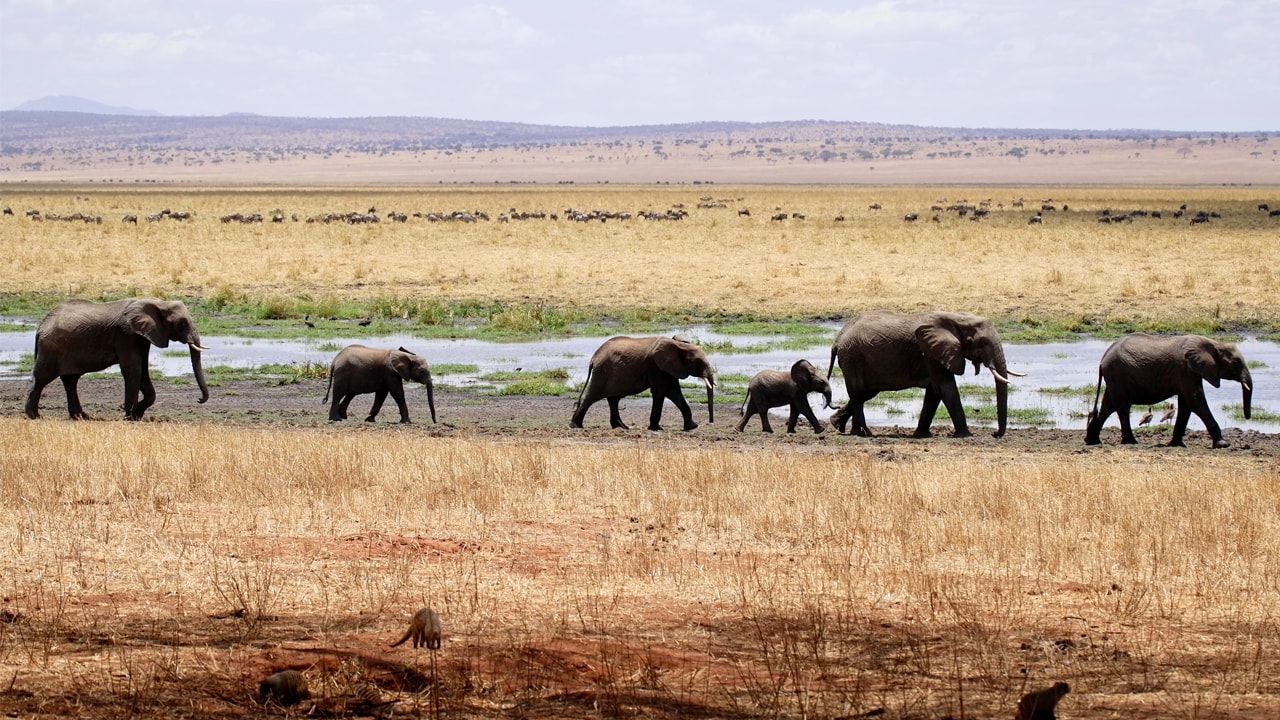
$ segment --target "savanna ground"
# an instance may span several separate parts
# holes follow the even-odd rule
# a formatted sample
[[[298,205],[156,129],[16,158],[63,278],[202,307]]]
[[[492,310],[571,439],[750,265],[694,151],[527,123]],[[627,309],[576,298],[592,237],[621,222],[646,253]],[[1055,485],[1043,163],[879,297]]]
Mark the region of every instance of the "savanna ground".
[[[324,422],[323,376],[303,373],[289,383],[242,377],[218,382],[208,405],[194,404],[194,386],[163,383],[149,422],[66,422],[60,387],[46,390],[40,422],[22,419],[23,381],[1,380],[0,706],[21,717],[224,717],[250,715],[513,717],[1009,717],[1022,692],[1069,681],[1059,717],[1275,717],[1280,710],[1280,475],[1276,434],[1237,434],[1229,451],[1210,451],[1203,433],[1191,433],[1187,449],[1161,447],[1159,429],[1122,449],[1111,426],[1101,447],[1085,448],[1078,432],[1013,430],[1004,438],[909,440],[909,428],[882,428],[876,439],[734,432],[731,406],[691,433],[608,430],[603,404],[588,414],[586,431],[567,429],[573,395],[501,397],[452,389],[437,393],[438,425],[427,422],[421,390],[410,391],[415,425]],[[1256,204],[1280,205],[1278,188],[1049,188],[635,187],[580,188],[197,188],[107,192],[98,187],[5,187],[4,202],[18,213],[0,223],[6,314],[35,317],[65,296],[160,295],[187,299],[201,328],[301,334],[304,315],[375,338],[390,327],[428,334],[576,333],[581,324],[636,329],[678,322],[767,322],[844,318],[875,306],[904,310],[943,307],[992,315],[1008,333],[1167,331],[1277,333],[1280,286],[1272,259],[1280,229]],[[370,208],[385,212],[487,211],[489,222],[305,223],[306,216]],[[289,710],[259,704],[256,683],[282,667],[306,672],[314,698]],[[439,653],[387,648],[423,604],[441,612],[446,640]],[[567,222],[564,210],[664,211],[680,203],[690,212],[683,221]],[[90,412],[110,418],[121,384],[109,375],[81,383]],[[977,222],[929,207],[991,198],[991,215]],[[102,225],[26,219],[27,210],[104,215]],[[278,210],[300,221],[222,224],[219,215]],[[191,210],[196,218],[123,225],[120,214]],[[1095,217],[1100,209],[1163,211],[1104,226]],[[1198,226],[1169,215],[1182,204],[1222,215]],[[561,220],[497,221],[511,208],[561,214]],[[356,687],[373,683],[389,706],[360,705]],[[640,426],[648,400],[630,399],[624,414]],[[1056,206],[1039,226],[1026,223],[1044,201]]]

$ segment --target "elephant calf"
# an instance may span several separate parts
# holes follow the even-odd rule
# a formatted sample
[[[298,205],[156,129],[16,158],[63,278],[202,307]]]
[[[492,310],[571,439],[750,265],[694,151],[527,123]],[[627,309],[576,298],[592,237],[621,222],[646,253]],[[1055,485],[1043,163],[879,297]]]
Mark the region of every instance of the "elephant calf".
[[[331,364],[328,390],[322,402],[328,402],[331,394],[333,399],[329,415],[330,422],[346,420],[349,403],[358,394],[375,393],[375,401],[365,422],[374,422],[388,394],[395,400],[399,410],[401,423],[410,423],[402,381],[407,380],[420,382],[426,386],[432,422],[436,422],[432,379],[426,359],[401,347],[395,350],[370,348],[362,345],[350,345],[337,354]]]
[[[768,416],[768,409],[785,405],[790,406],[790,415],[787,424],[787,433],[794,433],[800,414],[804,415],[816,433],[822,433],[824,428],[814,413],[808,401],[808,394],[812,392],[821,393],[824,399],[824,407],[831,407],[831,387],[810,362],[802,359],[796,362],[789,372],[776,370],[762,370],[753,377],[749,384],[741,418],[736,429],[741,433],[753,415],[759,413],[763,432],[773,433]]]

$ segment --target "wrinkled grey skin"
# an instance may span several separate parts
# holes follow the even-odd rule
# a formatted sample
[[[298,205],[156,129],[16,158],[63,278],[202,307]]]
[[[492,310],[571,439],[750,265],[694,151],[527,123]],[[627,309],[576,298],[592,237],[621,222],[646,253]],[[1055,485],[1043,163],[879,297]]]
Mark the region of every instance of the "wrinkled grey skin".
[[[1242,387],[1244,417],[1251,417],[1252,378],[1242,355],[1235,345],[1196,335],[1161,337],[1139,333],[1129,335],[1112,344],[1104,353],[1100,363],[1098,386],[1086,433],[1086,444],[1099,445],[1101,428],[1112,412],[1118,412],[1122,433],[1122,444],[1137,444],[1130,423],[1131,406],[1152,405],[1177,395],[1176,414],[1170,446],[1184,446],[1184,435],[1191,412],[1199,416],[1211,436],[1213,449],[1229,447],[1209,409],[1202,382],[1207,381],[1217,389],[1223,379],[1238,381]],[[1098,396],[1104,380],[1106,385],[1099,409]]]
[[[790,371],[762,370],[753,377],[749,384],[741,418],[736,428],[739,433],[743,431],[753,415],[759,414],[763,432],[773,433],[768,416],[768,409],[789,404],[790,410],[787,432],[794,433],[800,415],[804,415],[816,434],[824,431],[823,426],[814,413],[808,401],[808,394],[812,392],[820,393],[824,399],[824,407],[831,407],[831,388],[828,382],[809,361],[803,359],[794,363]]]
[[[425,384],[432,422],[436,422],[433,385],[428,363],[423,357],[405,349],[380,349],[353,344],[340,351],[332,361],[328,389],[322,402],[328,402],[332,393],[332,402],[329,415],[331,423],[347,419],[348,406],[356,395],[374,393],[376,398],[365,422],[374,422],[388,394],[394,399],[399,410],[401,423],[410,423],[403,387],[404,380],[415,381]]]
[[[188,344],[193,372],[201,392],[200,403],[208,401],[209,391],[202,368],[200,339],[191,316],[183,302],[151,298],[132,298],[103,303],[76,298],[60,304],[48,313],[37,328],[35,340],[35,357],[24,413],[33,420],[39,416],[39,402],[43,389],[56,378],[61,378],[66,392],[69,416],[74,419],[86,418],[78,396],[78,381],[85,373],[98,372],[118,363],[125,383],[123,411],[127,420],[140,420],[155,400],[155,391],[148,368],[150,347],[167,348],[171,340]]]
[[[976,374],[985,366],[995,377],[998,427],[992,436],[1002,438],[1007,428],[1008,371],[1001,342],[993,324],[987,318],[963,313],[935,311],[912,315],[899,314],[886,311],[869,311],[848,322],[838,333],[833,343],[828,379],[838,359],[844,378],[850,401],[830,418],[840,433],[851,419],[851,434],[871,437],[865,418],[864,404],[880,392],[920,387],[925,389],[924,403],[914,438],[931,437],[931,424],[940,402],[945,406],[952,420],[957,438],[973,436],[968,428],[955,377],[962,375],[967,362],[972,362]]]
[[[587,380],[579,396],[571,421],[571,427],[581,428],[585,414],[593,403],[606,398],[610,409],[611,428],[627,428],[620,418],[618,404],[622,397],[650,390],[653,400],[649,430],[661,430],[660,423],[664,400],[671,399],[683,416],[683,430],[688,431],[698,427],[692,418],[691,410],[681,391],[679,380],[689,377],[700,377],[706,386],[709,421],[714,421],[714,374],[709,361],[703,350],[697,346],[679,339],[659,337],[619,337],[610,338],[599,347],[590,360]]]

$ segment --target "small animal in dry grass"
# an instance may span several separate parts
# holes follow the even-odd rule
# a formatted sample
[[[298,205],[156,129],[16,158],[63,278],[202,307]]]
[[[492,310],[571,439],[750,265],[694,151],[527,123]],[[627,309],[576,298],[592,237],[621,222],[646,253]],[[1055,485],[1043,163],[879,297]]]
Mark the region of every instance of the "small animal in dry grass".
[[[289,669],[277,672],[269,676],[260,683],[259,692],[262,697],[263,702],[272,701],[282,706],[288,706],[293,705],[310,696],[306,680],[301,672]]]
[[[1071,690],[1067,682],[1058,682],[1050,687],[1024,695],[1019,702],[1017,708],[1016,720],[1056,720],[1055,710],[1058,702]]]
[[[438,614],[430,608],[422,608],[412,618],[408,629],[402,637],[389,647],[396,647],[412,638],[412,644],[415,649],[422,645],[433,650],[441,648],[441,623]]]

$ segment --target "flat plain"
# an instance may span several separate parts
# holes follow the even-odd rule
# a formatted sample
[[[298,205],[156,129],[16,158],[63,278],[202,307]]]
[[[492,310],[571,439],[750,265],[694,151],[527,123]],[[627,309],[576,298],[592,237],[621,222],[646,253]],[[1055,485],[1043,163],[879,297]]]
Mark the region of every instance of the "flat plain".
[[[441,424],[324,423],[323,374],[282,383],[249,377],[219,382],[208,405],[195,405],[192,385],[165,385],[147,423],[111,419],[121,382],[110,375],[85,380],[86,402],[108,420],[67,422],[57,386],[47,389],[40,421],[21,419],[22,381],[0,381],[0,544],[0,706],[21,717],[437,716],[460,717],[1010,717],[1021,693],[1069,681],[1059,718],[1273,718],[1280,710],[1280,556],[1280,445],[1275,434],[1250,433],[1222,452],[1193,432],[1186,448],[1161,447],[1159,432],[1123,449],[1110,427],[1101,447],[1085,448],[1077,432],[1014,430],[1005,438],[911,440],[906,428],[882,427],[875,438],[733,432],[730,406],[692,433],[609,430],[600,406],[583,431],[567,428],[572,395],[506,398],[452,389],[437,396]],[[373,334],[393,323],[432,335],[479,320],[529,332],[573,332],[576,323],[785,322],[842,319],[871,308],[963,310],[993,316],[1004,328],[1277,333],[1280,283],[1273,261],[1280,223],[1257,205],[1280,207],[1280,187],[1185,185],[1001,185],[292,185],[128,187],[6,184],[0,230],[6,312],[34,318],[59,298],[152,295],[187,299],[209,325],[294,333],[306,316],[336,323],[371,316]],[[288,710],[260,702],[257,682],[284,667],[304,671],[314,697]],[[439,652],[388,647],[421,605],[440,611],[446,638]],[[337,214],[378,215],[378,223],[323,218]]]

